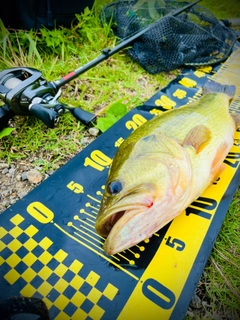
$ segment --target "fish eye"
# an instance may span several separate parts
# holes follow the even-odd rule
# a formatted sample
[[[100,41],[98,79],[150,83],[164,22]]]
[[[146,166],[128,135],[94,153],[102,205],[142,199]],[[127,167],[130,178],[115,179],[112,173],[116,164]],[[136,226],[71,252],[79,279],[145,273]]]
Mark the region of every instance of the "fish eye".
[[[122,188],[122,183],[120,181],[116,180],[114,181],[112,181],[108,184],[107,189],[108,193],[113,196],[117,194],[121,191],[123,187]]]

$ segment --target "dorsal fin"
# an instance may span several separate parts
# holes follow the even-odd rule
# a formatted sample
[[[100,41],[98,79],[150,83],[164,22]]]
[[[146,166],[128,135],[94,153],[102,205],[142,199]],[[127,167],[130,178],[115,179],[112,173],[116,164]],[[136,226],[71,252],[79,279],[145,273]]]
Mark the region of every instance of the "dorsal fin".
[[[189,132],[185,138],[183,144],[183,146],[191,146],[195,148],[197,154],[198,153],[208,144],[208,143],[211,139],[211,132],[206,126],[202,125],[197,125],[189,131]]]

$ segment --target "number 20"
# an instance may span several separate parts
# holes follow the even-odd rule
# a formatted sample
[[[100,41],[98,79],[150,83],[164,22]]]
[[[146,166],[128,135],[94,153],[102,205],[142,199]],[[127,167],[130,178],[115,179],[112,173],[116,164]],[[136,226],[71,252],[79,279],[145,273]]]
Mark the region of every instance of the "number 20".
[[[133,131],[134,131],[144,123],[147,121],[144,117],[139,114],[135,114],[134,116],[133,114],[132,120],[127,121],[126,123],[126,127],[128,130],[133,129]]]

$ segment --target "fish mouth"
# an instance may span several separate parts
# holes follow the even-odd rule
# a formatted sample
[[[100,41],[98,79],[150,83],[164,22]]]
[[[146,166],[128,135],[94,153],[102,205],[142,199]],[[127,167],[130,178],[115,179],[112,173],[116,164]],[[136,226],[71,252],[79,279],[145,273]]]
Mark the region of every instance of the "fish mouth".
[[[153,198],[151,194],[141,194],[143,193],[124,197],[108,209],[103,211],[105,212],[97,219],[96,226],[96,231],[102,236],[106,238],[103,248],[107,254],[112,255],[116,253],[124,250],[147,238],[148,234],[145,237],[146,229],[144,225],[145,224],[141,224],[141,217],[146,215],[149,211],[153,204]]]
[[[96,223],[96,230],[102,237],[107,237],[111,230],[114,225],[125,215],[129,212],[134,212],[132,211],[139,210],[141,211],[153,205],[153,198],[151,190],[152,186],[148,185],[142,186],[137,187],[133,190],[128,190],[128,192],[122,194],[115,198],[113,203],[106,203],[106,198],[103,197]]]
[[[115,225],[120,218],[124,215],[126,211],[119,211],[117,212],[112,214],[110,217],[107,221],[104,227],[105,227],[106,233],[108,233],[109,234],[114,225]]]
[[[145,230],[143,225],[139,226],[141,222],[141,215],[149,209],[145,206],[134,206],[124,211],[118,211],[112,214],[107,220],[105,225],[105,229],[108,233],[103,248],[105,252],[109,255],[113,255],[126,249],[147,238],[147,235],[144,235]],[[132,221],[134,220],[138,220],[138,222],[133,224]]]
[[[134,215],[143,211],[146,210],[146,205],[134,204],[130,205],[126,205],[126,207],[120,206],[120,205],[112,207],[111,209],[106,211],[102,217],[101,217],[96,225],[97,232],[104,237],[107,237],[110,233],[113,228],[116,224],[122,217],[127,215],[127,214],[132,216],[134,213]]]

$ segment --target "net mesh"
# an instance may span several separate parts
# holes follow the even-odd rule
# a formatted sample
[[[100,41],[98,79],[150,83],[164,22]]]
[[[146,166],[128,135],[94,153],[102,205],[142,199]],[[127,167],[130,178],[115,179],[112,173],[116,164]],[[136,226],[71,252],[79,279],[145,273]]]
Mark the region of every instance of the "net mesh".
[[[104,7],[101,13],[101,20],[109,24],[109,22],[116,37],[124,40],[151,24],[151,26],[145,33],[132,43],[127,52],[133,60],[140,64],[148,73],[155,74],[164,71],[169,71],[185,65],[212,65],[220,62],[226,59],[229,55],[236,40],[236,35],[234,31],[221,24],[213,15],[210,11],[199,5],[190,8],[175,16],[171,14],[174,10],[180,9],[188,4],[187,2],[164,0],[120,0],[109,4]]]

